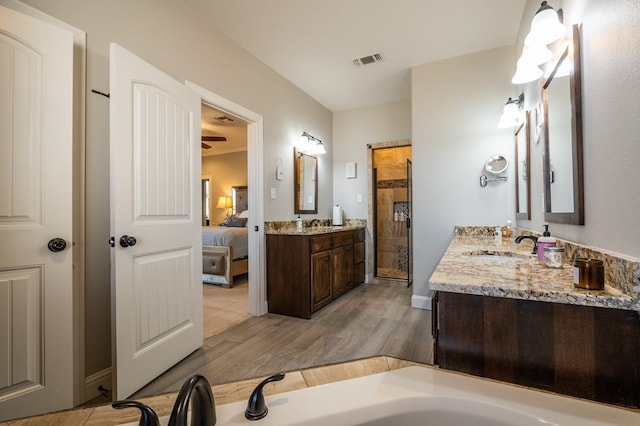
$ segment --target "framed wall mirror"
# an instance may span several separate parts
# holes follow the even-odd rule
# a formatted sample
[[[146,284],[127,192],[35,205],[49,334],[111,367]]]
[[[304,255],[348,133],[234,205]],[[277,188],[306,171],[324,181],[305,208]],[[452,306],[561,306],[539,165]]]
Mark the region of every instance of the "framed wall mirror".
[[[318,159],[317,155],[312,155],[301,152],[294,148],[294,214],[317,214],[318,210],[317,206],[318,196]]]
[[[530,113],[528,110],[525,115],[525,122],[516,129],[514,138],[515,142],[515,170],[516,182],[515,186],[516,190],[516,219],[531,220],[531,195],[530,172]]]
[[[550,222],[584,225],[584,196],[582,130],[582,115],[580,37],[578,25],[573,25],[573,41],[562,53],[551,73],[543,85],[542,96],[545,117],[544,124],[545,146],[543,164],[543,170],[545,190],[545,221]]]

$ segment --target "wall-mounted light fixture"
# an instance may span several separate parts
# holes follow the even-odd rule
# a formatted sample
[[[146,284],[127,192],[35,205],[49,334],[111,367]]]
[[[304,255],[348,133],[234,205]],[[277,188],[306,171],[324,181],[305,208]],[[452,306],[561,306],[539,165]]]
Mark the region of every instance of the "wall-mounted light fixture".
[[[233,204],[232,203],[232,198],[229,196],[220,196],[217,201],[216,208],[221,208],[225,209],[225,215],[227,216],[228,214],[227,209],[228,209],[232,208]]]
[[[300,137],[297,147],[299,151],[304,153],[311,154],[326,154],[326,150],[321,140],[311,135],[305,131]]]
[[[510,96],[503,109],[503,111],[498,124],[498,128],[513,128],[520,124],[520,122],[522,115],[522,110],[524,102],[524,94],[522,94],[516,99],[512,99]]]
[[[525,38],[523,50],[522,54],[517,62],[516,71],[512,79],[512,84],[525,84],[543,77],[543,72],[540,68],[541,65],[552,59],[552,53],[547,46],[565,36],[566,30],[562,23],[563,13],[562,9],[556,10],[547,3],[547,1],[543,1],[533,18],[529,33]]]

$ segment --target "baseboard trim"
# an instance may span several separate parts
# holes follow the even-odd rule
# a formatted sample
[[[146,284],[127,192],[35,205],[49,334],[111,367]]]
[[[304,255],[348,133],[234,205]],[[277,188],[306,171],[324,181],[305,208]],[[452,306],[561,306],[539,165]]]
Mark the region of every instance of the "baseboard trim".
[[[411,304],[412,308],[431,310],[432,306],[432,297],[427,296],[413,295],[411,299]]]
[[[89,401],[95,398],[103,395],[99,389],[101,386],[109,391],[109,397],[111,397],[112,379],[112,372],[111,367],[103,370],[86,377],[85,380],[85,402]]]

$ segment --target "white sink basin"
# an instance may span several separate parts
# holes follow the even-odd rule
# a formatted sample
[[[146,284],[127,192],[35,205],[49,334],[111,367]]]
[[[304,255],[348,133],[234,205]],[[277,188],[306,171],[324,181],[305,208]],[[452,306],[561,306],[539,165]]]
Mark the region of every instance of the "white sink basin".
[[[529,259],[532,257],[521,253],[514,252],[502,251],[480,250],[474,251],[464,252],[463,255],[471,257],[475,259],[482,259],[496,261],[517,262]]]

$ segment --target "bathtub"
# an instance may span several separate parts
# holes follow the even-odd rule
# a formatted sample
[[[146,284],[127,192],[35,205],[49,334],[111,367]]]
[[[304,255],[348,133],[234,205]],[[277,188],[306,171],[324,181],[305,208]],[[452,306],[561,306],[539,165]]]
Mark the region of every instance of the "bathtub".
[[[254,422],[244,419],[245,402],[227,404],[216,407],[219,426],[234,425],[275,426],[292,425],[317,426],[364,425],[375,426],[392,425],[396,426],[431,425],[435,426],[462,425],[487,426],[516,425],[520,426],[537,425],[640,425],[640,412],[557,395],[458,374],[435,368],[414,366],[392,371],[264,397],[270,412],[264,419]],[[162,418],[165,425],[169,418]]]

